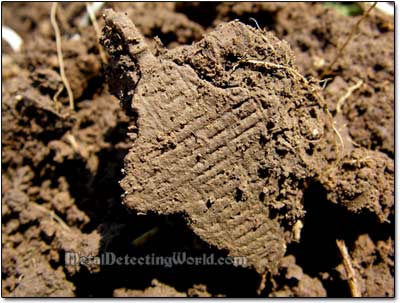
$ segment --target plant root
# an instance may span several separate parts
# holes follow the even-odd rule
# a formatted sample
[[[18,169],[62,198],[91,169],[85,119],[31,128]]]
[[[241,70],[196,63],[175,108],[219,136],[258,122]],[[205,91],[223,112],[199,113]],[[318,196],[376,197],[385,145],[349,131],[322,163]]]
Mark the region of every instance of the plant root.
[[[70,227],[53,211],[48,209],[43,206],[36,203],[32,203],[33,206],[44,213],[48,214],[52,220],[53,219],[56,222],[65,230],[69,232],[71,231]]]
[[[260,66],[264,66],[266,68],[284,69],[290,73],[293,77],[298,79],[304,83],[307,86],[317,99],[320,106],[324,108],[326,113],[329,118],[331,124],[332,130],[333,128],[335,134],[338,138],[342,149],[343,150],[339,153],[337,146],[337,142],[335,140],[335,145],[337,160],[334,165],[337,165],[341,159],[343,155],[345,147],[344,146],[344,142],[342,137],[340,133],[337,129],[333,118],[326,104],[323,100],[322,96],[316,91],[314,87],[312,87],[307,79],[296,70],[294,68],[287,66],[264,61],[249,59],[244,59],[239,61],[239,63],[234,66],[233,69],[234,70],[242,63],[248,63]]]
[[[261,275],[261,280],[257,290],[257,294],[260,295],[261,295],[262,291],[265,289],[266,285],[267,272],[266,274],[266,272]]]
[[[268,40],[263,34],[262,36],[264,40],[267,44],[267,46],[271,49],[274,54],[275,54],[275,50],[274,48]],[[250,17],[249,20],[254,22],[258,30],[263,31],[260,27],[256,19],[252,17]]]
[[[58,99],[59,95],[60,95],[64,88],[64,85],[60,85],[58,90],[55,94],[53,98],[55,108],[56,112],[58,112],[60,108],[60,103]]]
[[[8,43],[13,50],[15,52],[19,52],[21,49],[23,44],[23,40],[19,34],[15,31],[9,27],[5,26],[2,26],[1,34],[3,39]]]
[[[327,88],[328,82],[329,81],[334,79],[332,78],[326,78],[324,79],[319,81],[319,85],[320,84],[322,83],[322,87],[321,85],[322,90],[325,90],[326,86]]]
[[[330,64],[326,67],[322,73],[321,78],[323,78],[323,77],[331,72],[333,66],[342,55],[345,49],[358,30],[359,26],[363,20],[364,19],[368,16],[371,11],[377,4],[377,2],[374,2],[364,13],[359,19],[356,23],[351,30],[351,31],[344,43],[339,47],[337,52],[334,58]]]
[[[336,114],[341,113],[341,109],[345,101],[350,97],[352,93],[362,86],[363,82],[362,80],[359,80],[356,84],[348,88],[347,92],[338,100],[336,108]]]
[[[133,246],[134,247],[136,248],[144,246],[145,243],[152,238],[157,234],[160,232],[160,228],[157,226],[156,226],[145,232],[141,235],[136,238],[131,242]]]
[[[73,93],[68,80],[65,74],[65,70],[61,43],[61,36],[59,27],[57,23],[56,16],[58,4],[57,2],[53,2],[51,9],[51,12],[50,17],[51,23],[55,32],[56,42],[57,52],[60,70],[60,75],[61,77],[68,94],[70,107],[73,112],[75,110]]]
[[[342,240],[336,240],[336,243],[339,250],[343,259],[343,264],[345,268],[347,274],[349,287],[352,297],[362,297],[362,296],[358,282],[356,278],[356,274],[350,257],[348,251],[347,247],[344,241]]]
[[[256,65],[260,65],[265,67],[268,68],[282,69],[286,70],[296,78],[300,79],[303,82],[307,85],[309,85],[309,84],[308,80],[297,71],[289,66],[277,64],[269,62],[258,60],[249,59],[245,59],[238,62],[240,63],[248,63]]]
[[[87,12],[92,24],[96,34],[97,38],[97,45],[99,52],[100,57],[103,63],[103,64],[107,64],[107,58],[105,53],[102,47],[99,43],[99,39],[101,38],[101,31],[100,31],[98,23],[96,19],[95,12],[94,12],[92,7],[87,3],[86,4],[86,8]]]

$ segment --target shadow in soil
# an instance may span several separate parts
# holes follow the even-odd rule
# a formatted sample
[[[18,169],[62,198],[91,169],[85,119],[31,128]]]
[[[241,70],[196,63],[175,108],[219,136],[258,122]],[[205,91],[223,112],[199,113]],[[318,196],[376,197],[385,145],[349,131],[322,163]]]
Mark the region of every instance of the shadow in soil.
[[[312,183],[303,196],[306,213],[304,225],[301,236],[301,242],[289,245],[287,254],[293,254],[296,258],[296,263],[303,268],[304,272],[312,277],[319,277],[327,292],[328,297],[351,297],[347,281],[341,279],[335,267],[342,263],[342,258],[338,250],[336,243],[336,239],[343,239],[348,246],[350,252],[353,248],[353,244],[360,235],[368,233],[373,241],[385,240],[390,236],[394,236],[394,228],[389,224],[380,224],[376,218],[369,213],[354,214],[342,207],[329,202],[326,196],[327,194],[323,186],[317,183]],[[324,280],[320,275],[324,273],[329,273],[330,278]]]
[[[196,284],[202,284],[207,285],[207,291],[214,295],[222,294],[231,297],[254,297],[260,281],[259,275],[254,270],[228,265],[221,266],[211,265],[193,265],[184,264],[168,266],[158,265],[137,265],[111,266],[103,265],[98,273],[92,274],[86,271],[82,271],[73,279],[76,286],[76,295],[84,297],[111,297],[114,289],[123,288],[141,290],[150,287],[151,281],[155,279],[174,288],[180,292],[185,292]],[[107,222],[103,231],[102,253],[110,252],[117,256],[142,257],[146,258],[170,257],[175,253],[181,253],[181,257],[194,257],[213,256],[214,260],[218,258],[227,256],[226,252],[215,249],[201,240],[186,227],[185,219],[181,216],[161,216],[153,214],[143,216],[133,215],[124,222],[119,222],[117,227],[115,222]],[[148,234],[147,238],[143,240],[143,234]],[[154,264],[162,261],[155,261]]]
[[[189,20],[193,21],[199,24],[205,28],[211,27],[213,23],[216,18],[218,13],[217,11],[217,7],[221,2],[176,2],[176,12],[181,13],[187,16]]]

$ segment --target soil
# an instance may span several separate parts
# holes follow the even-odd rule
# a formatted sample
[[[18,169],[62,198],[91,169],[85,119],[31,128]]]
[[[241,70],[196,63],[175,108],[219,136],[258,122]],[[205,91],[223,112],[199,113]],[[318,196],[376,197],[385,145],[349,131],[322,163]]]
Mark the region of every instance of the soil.
[[[66,71],[74,95],[76,111],[71,112],[60,74],[54,33],[49,18],[51,3],[3,3],[2,22],[20,34],[24,41],[23,49],[16,53],[3,41],[2,61],[2,296],[9,297],[127,297],[267,297],[350,297],[350,277],[345,267],[346,261],[336,245],[336,240],[345,240],[361,295],[368,297],[394,297],[394,23],[392,18],[374,10],[361,22],[357,32],[328,73],[324,73],[360,16],[345,16],[318,3],[110,3],[97,13],[99,27],[103,30],[101,40],[91,25],[81,25],[85,12],[85,3],[60,3],[57,18],[62,34],[62,48]],[[115,265],[67,266],[64,257],[71,251],[87,256],[99,256],[108,251],[120,256],[169,255],[183,250],[193,257],[208,254],[223,257],[247,257],[247,266],[119,266]],[[107,52],[107,64],[102,63],[100,46]],[[346,97],[348,90],[358,83],[357,87]]]

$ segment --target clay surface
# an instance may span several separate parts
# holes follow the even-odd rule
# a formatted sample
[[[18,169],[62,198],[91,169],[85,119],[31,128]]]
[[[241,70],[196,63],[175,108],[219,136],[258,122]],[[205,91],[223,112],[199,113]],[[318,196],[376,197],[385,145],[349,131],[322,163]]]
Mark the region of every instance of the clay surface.
[[[161,56],[153,56],[137,29],[125,15],[106,10],[106,27],[102,42],[114,59],[110,86],[121,99],[138,117],[138,135],[125,160],[125,177],[121,184],[125,191],[123,203],[139,212],[153,211],[161,214],[183,213],[196,234],[212,245],[229,251],[231,256],[247,256],[249,264],[260,272],[276,270],[276,264],[286,251],[286,243],[293,241],[293,226],[304,216],[301,200],[302,189],[306,180],[318,173],[321,168],[323,143],[314,149],[316,141],[324,142],[329,135],[328,117],[308,83],[304,83],[293,66],[290,49],[271,35],[260,32],[238,22],[232,22],[221,26],[193,46],[178,48]],[[245,55],[256,63],[241,60]],[[112,81],[119,78],[126,81]]]

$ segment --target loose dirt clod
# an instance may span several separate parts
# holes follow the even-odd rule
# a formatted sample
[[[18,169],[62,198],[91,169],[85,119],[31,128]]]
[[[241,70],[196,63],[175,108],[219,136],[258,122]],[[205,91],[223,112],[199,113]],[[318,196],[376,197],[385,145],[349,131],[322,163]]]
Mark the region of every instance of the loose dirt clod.
[[[287,243],[299,239],[298,227],[304,215],[301,197],[307,179],[317,175],[328,162],[325,140],[333,140],[334,135],[329,126],[329,118],[319,100],[314,96],[311,85],[305,83],[293,64],[293,58],[288,46],[271,35],[263,33],[238,22],[231,22],[221,26],[194,45],[176,48],[157,57],[152,54],[138,30],[125,15],[108,10],[105,14],[106,23],[102,42],[112,58],[109,75],[110,89],[119,97],[124,108],[138,116],[138,135],[125,161],[125,178],[120,182],[125,192],[123,203],[139,212],[152,211],[163,214],[182,213],[193,231],[209,244],[228,251],[231,256],[246,256],[249,264],[260,273],[276,270],[278,262],[285,252]],[[246,55],[248,64],[239,64]],[[273,47],[274,53],[265,42],[266,38]],[[318,147],[309,142],[320,140]],[[267,60],[269,64],[252,64]]]
[[[390,158],[381,152],[367,150],[363,148],[355,148],[351,152],[342,159],[340,165],[330,170],[328,174],[323,175],[320,179],[321,182],[328,191],[327,199],[336,204],[340,204],[352,212],[357,213],[361,213],[365,211],[372,214],[381,222],[390,222],[389,218],[394,214],[394,165]]]

